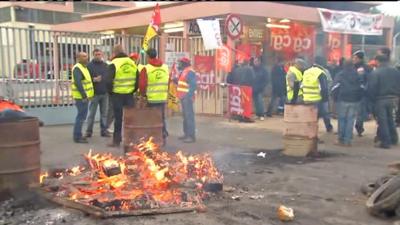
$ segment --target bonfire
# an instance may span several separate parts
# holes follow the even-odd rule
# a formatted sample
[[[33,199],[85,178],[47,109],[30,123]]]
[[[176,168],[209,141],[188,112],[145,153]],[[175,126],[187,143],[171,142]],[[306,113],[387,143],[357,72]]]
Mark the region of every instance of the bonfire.
[[[87,165],[81,165],[68,169],[61,169],[44,172],[40,177],[41,188],[53,198],[65,199],[79,204],[88,208],[95,208],[105,212],[119,212],[119,214],[140,210],[171,208],[194,208],[203,207],[203,200],[207,197],[208,193],[204,191],[207,184],[223,183],[223,176],[217,169],[209,154],[186,155],[180,151],[174,154],[163,151],[151,139],[142,140],[140,144],[132,146],[132,150],[123,156],[117,157],[109,153],[101,154],[90,151],[84,156]]]

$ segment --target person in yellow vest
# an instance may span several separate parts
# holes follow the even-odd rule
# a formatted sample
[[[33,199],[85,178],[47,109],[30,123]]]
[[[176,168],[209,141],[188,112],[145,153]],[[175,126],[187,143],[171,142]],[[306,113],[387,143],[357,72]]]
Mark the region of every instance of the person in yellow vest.
[[[147,59],[148,63],[141,71],[139,81],[139,86],[140,94],[146,97],[147,101],[149,107],[156,107],[160,109],[162,113],[163,129],[163,145],[165,145],[168,134],[166,127],[165,116],[165,105],[168,99],[169,75],[169,70],[167,65],[157,58],[157,52],[154,48],[149,48],[146,53],[148,58]]]
[[[329,108],[329,94],[328,77],[329,75],[326,69],[322,65],[321,67],[320,57],[316,57],[315,63],[308,69],[304,71],[303,78],[302,86],[303,96],[303,100],[305,104],[315,104],[318,108],[318,118],[322,117],[324,121],[327,132],[333,132],[333,127],[330,121]]]
[[[300,88],[303,77],[303,73],[306,67],[307,67],[307,63],[302,59],[298,58],[296,58],[293,65],[289,67],[286,77],[287,100],[288,105],[289,104],[297,104],[302,102],[303,97],[303,93],[301,88]]]
[[[109,67],[110,73],[110,79],[108,82],[108,86],[109,92],[111,96],[114,112],[114,128],[113,139],[112,143],[108,144],[109,147],[119,147],[122,139],[122,127],[123,107],[128,106],[134,106],[135,103],[133,94],[135,93],[138,87],[138,71],[136,63],[123,51],[123,47],[120,45],[116,45],[113,49],[113,54],[114,56]]]
[[[74,66],[72,70],[73,75],[72,78],[72,82],[71,86],[72,90],[72,96],[75,101],[75,104],[77,108],[77,114],[74,125],[73,132],[73,139],[75,143],[88,143],[87,139],[82,136],[82,128],[83,124],[86,119],[88,113],[88,109],[89,101],[94,95],[94,90],[92,81],[91,76],[87,67],[88,57],[87,53],[83,52],[79,52],[77,56],[77,62]]]

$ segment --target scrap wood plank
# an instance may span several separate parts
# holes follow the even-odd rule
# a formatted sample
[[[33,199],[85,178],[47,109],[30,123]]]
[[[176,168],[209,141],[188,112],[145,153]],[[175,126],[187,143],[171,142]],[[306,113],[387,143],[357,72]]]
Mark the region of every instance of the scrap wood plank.
[[[55,196],[42,190],[37,189],[38,194],[50,201],[69,208],[77,209],[99,218],[109,218],[113,217],[134,216],[149,215],[162,214],[167,214],[188,212],[192,212],[198,209],[201,209],[202,206],[181,206],[161,208],[149,209],[140,209],[128,211],[107,211],[101,208],[94,206],[90,205],[86,205],[78,202]]]

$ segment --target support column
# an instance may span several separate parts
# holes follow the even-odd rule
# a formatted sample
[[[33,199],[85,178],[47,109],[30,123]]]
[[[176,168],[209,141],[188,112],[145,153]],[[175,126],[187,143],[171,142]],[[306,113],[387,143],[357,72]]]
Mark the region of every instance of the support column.
[[[163,61],[165,61],[165,54],[167,45],[168,37],[169,35],[167,33],[163,32],[160,37],[160,46],[159,44],[160,50],[159,48],[158,54],[159,58]]]
[[[348,34],[343,34],[342,37],[342,44],[343,42],[342,47],[342,55],[343,57],[347,57],[346,54],[347,47],[348,41]]]
[[[188,33],[189,35],[189,31],[190,23],[189,21],[184,21],[183,38],[183,52],[189,52],[189,55],[191,55],[189,51],[190,51],[189,38]]]
[[[58,34],[53,34],[53,49],[52,47],[53,53],[53,66],[54,70],[55,86],[55,92],[56,92],[53,100],[54,104],[58,104],[59,103],[60,87],[59,82],[60,78],[59,63],[59,51]]]
[[[128,33],[127,29],[122,29],[121,32],[122,36],[122,40],[121,44],[123,48],[126,52],[128,52],[128,48],[127,44],[126,37]]]

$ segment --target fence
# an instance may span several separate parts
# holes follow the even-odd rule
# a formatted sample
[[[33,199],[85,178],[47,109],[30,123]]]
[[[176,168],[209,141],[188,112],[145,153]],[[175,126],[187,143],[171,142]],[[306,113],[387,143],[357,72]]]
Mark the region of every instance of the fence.
[[[105,59],[110,59],[113,46],[117,44],[122,44],[127,52],[140,52],[143,36],[131,35],[124,35],[92,33],[62,32],[34,29],[0,27],[0,42],[1,46],[0,53],[0,88],[1,94],[5,96],[26,108],[53,106],[52,107],[71,105],[73,102],[70,91],[72,68],[75,63],[75,56],[77,52],[84,51],[90,56],[92,51],[96,48],[103,50]],[[158,39],[154,39],[151,43],[152,47],[159,49],[159,43]]]
[[[198,85],[204,85],[209,88],[204,89],[200,88],[197,89],[195,105],[196,113],[207,114],[219,115],[223,115],[224,107],[224,96],[226,96],[225,89],[221,88],[218,84],[226,80],[225,74],[221,71],[217,70],[214,65],[214,69],[210,75],[215,77],[215,79],[209,79],[212,82],[202,83],[202,81],[198,82]],[[205,50],[204,47],[202,37],[190,37],[189,42],[190,56],[193,60],[195,55],[210,56],[215,56],[215,50]]]

